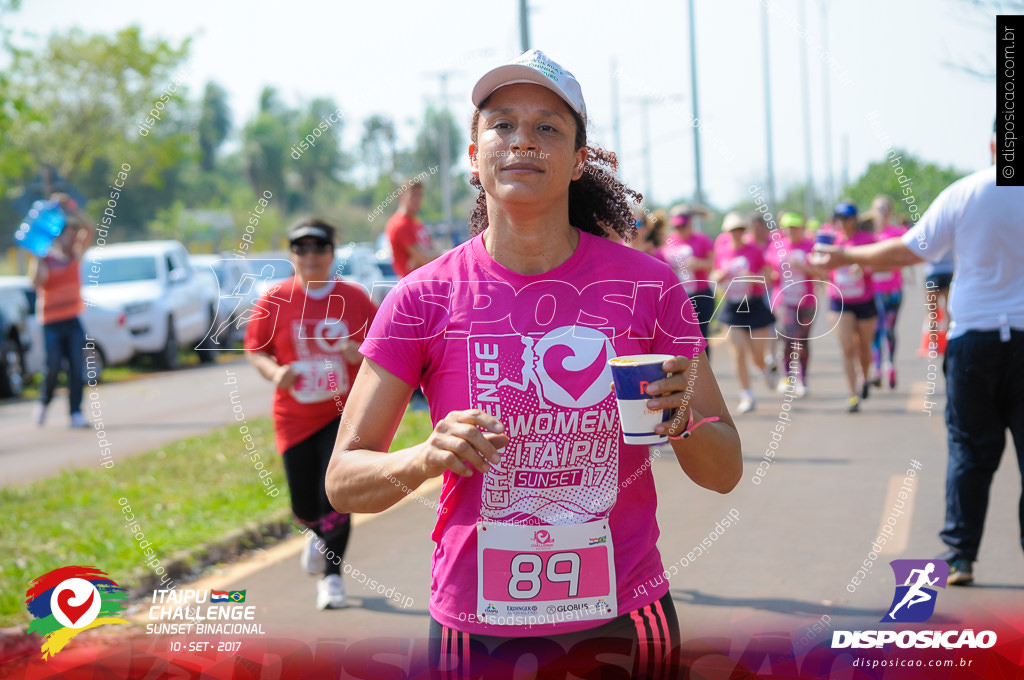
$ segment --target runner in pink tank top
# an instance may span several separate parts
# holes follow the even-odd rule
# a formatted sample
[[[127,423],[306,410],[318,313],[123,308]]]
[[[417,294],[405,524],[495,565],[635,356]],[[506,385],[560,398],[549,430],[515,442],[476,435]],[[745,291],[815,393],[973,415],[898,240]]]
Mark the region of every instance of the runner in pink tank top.
[[[896,342],[896,323],[902,301],[902,277],[901,268],[878,271],[874,270],[872,275],[876,304],[878,311],[878,321],[872,345],[872,355],[874,366],[872,384],[877,387],[881,387],[884,372],[891,390],[896,386],[895,354]],[[907,227],[890,224],[893,206],[892,199],[884,195],[878,195],[872,203],[872,211],[877,228],[879,241],[900,237],[907,231]]]
[[[625,444],[607,361],[626,354],[657,353],[672,356],[661,367],[672,374],[648,384],[646,409],[671,413],[659,426],[695,484],[724,493],[734,488],[742,472],[740,440],[704,354],[705,343],[684,289],[669,266],[604,237],[609,230],[628,240],[634,233],[629,203],[636,196],[613,177],[614,155],[586,145],[586,109],[576,79],[536,49],[485,75],[474,88],[469,154],[479,204],[471,219],[472,239],[406,277],[384,302],[361,349],[366,358],[353,386],[325,486],[338,512],[377,512],[392,506],[431,477],[443,477],[432,564],[430,658],[437,669],[455,676],[480,674],[483,665],[530,649],[541,668],[567,667],[580,676],[601,671],[597,654],[605,648],[625,649],[628,677],[660,676],[678,663],[678,625],[657,546],[656,493],[646,446]],[[426,442],[386,454],[411,394],[418,385],[426,395],[434,428]]]

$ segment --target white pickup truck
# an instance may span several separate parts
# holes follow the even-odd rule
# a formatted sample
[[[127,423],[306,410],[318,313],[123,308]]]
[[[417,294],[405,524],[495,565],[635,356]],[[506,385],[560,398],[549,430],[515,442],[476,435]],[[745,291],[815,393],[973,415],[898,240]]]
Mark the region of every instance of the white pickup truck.
[[[84,301],[109,308],[120,307],[126,315],[126,322],[138,353],[153,354],[163,368],[173,369],[179,365],[179,345],[187,345],[196,348],[201,362],[212,362],[215,358],[215,351],[196,347],[205,337],[215,314],[201,282],[192,269],[186,249],[179,241],[144,241],[92,247],[85,254],[82,264],[82,289]]]

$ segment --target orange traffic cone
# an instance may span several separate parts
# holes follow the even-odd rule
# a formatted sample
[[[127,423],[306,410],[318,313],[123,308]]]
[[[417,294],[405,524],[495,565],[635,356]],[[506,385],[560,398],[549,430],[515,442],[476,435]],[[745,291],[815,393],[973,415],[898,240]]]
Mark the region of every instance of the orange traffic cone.
[[[947,342],[948,321],[943,307],[938,307],[934,315],[926,315],[923,325],[921,343],[918,352],[918,357],[928,357],[932,349],[929,344],[935,342],[935,350],[940,356],[945,353]]]

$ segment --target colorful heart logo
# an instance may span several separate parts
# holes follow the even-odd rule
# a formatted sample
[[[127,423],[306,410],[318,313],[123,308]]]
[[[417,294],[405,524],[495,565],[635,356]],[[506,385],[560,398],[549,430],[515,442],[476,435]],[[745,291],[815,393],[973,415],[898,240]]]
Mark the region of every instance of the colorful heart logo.
[[[84,604],[78,605],[72,605],[69,601],[77,595],[73,590],[68,589],[58,593],[57,598],[58,609],[71,621],[72,625],[76,624],[90,609],[96,594],[95,590],[91,590],[87,599]]]

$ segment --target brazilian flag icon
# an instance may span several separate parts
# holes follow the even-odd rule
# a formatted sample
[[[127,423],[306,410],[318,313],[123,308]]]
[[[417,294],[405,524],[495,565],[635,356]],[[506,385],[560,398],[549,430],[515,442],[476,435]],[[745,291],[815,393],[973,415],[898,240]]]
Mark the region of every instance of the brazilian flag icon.
[[[230,601],[237,603],[241,603],[245,601],[246,594],[246,590],[242,590],[240,591],[230,591],[228,597]]]

